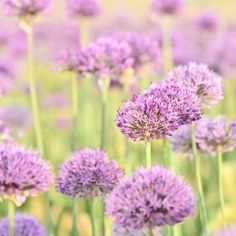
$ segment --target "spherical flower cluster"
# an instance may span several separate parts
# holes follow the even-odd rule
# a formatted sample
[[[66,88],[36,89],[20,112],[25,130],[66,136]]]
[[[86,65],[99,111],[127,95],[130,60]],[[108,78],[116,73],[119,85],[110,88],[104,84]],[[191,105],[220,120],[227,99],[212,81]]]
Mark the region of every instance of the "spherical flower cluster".
[[[170,143],[171,143],[175,152],[187,155],[192,155],[192,134],[191,125],[187,125],[180,127],[178,130],[173,133],[170,139]]]
[[[76,197],[77,195],[82,198],[92,198],[101,195],[103,196],[112,191],[114,187],[118,184],[123,174],[122,170],[120,169],[115,161],[109,161],[106,153],[97,149],[84,148],[77,151],[72,155],[70,159],[66,160],[60,167],[59,175],[56,182],[58,192],[63,193],[72,197]]]
[[[151,5],[152,12],[153,11],[157,13],[170,14],[175,14],[179,12],[183,7],[184,3],[184,0],[154,0]]]
[[[28,16],[32,16],[36,15],[41,12],[48,8],[51,3],[51,0],[33,0],[35,1],[29,0],[3,0],[3,3],[6,8],[7,12],[7,13],[15,15],[21,17]]]
[[[129,32],[123,33],[125,32],[121,33],[117,33],[114,37],[119,40],[121,40],[125,42],[130,46],[133,60],[134,60],[133,65],[134,69],[138,69],[143,65],[147,63],[153,63],[157,64],[159,56],[160,56],[160,47],[157,41],[152,38],[154,37],[149,37],[141,34],[137,32]]]
[[[28,215],[18,214],[16,214],[14,220],[14,236],[46,236],[47,234],[46,230],[37,220],[32,217]],[[0,236],[8,236],[8,217],[5,217],[0,223]]]
[[[116,40],[111,37],[102,38],[98,39],[95,43],[90,44],[87,49],[89,52],[91,63],[92,65],[89,71],[95,78],[100,78],[105,75],[105,76],[109,76],[110,79],[114,80],[118,80],[125,70],[132,67],[133,65],[132,51],[129,45],[125,42]]]
[[[173,81],[181,85],[181,86],[185,86],[191,88],[194,93],[196,93],[200,100],[201,107],[210,107],[215,104],[219,102],[223,97],[222,79],[216,74],[212,71],[208,69],[207,65],[201,64],[189,63],[188,65],[176,67],[173,72],[167,73],[166,78],[169,81]]]
[[[20,205],[24,203],[27,197],[33,197],[37,195],[41,191],[47,191],[50,185],[53,181],[53,174],[51,165],[47,162],[41,159],[41,158],[37,152],[33,150],[28,150],[23,147],[16,144],[12,142],[4,142],[0,144],[0,200],[4,199],[8,199],[12,201],[17,205]]]
[[[211,153],[214,154],[218,152],[219,148],[223,152],[227,152],[233,150],[236,146],[236,122],[230,122],[227,118],[223,116],[220,116],[213,119],[208,118],[204,118],[197,124],[196,135],[197,142],[199,147],[202,151],[206,151]]]
[[[115,223],[123,227],[127,227],[128,229],[132,229],[155,228],[156,226],[173,225],[182,222],[186,218],[194,214],[195,210],[195,197],[191,186],[182,179],[170,171],[159,166],[155,166],[150,169],[143,169],[138,171],[131,177],[124,180],[119,187],[115,188],[106,200],[106,210],[109,215],[111,215]]]
[[[67,0],[67,6],[69,15],[73,17],[94,17],[98,15],[101,11],[101,7],[98,1],[96,0]]]
[[[116,118],[116,123],[123,134],[133,141],[138,142],[147,141],[164,138],[180,127],[182,125],[189,124],[200,119],[201,113],[197,97],[188,89],[184,87],[183,88],[170,82],[163,81],[152,85],[145,91],[135,96],[129,101],[125,102],[121,108],[118,111]]]

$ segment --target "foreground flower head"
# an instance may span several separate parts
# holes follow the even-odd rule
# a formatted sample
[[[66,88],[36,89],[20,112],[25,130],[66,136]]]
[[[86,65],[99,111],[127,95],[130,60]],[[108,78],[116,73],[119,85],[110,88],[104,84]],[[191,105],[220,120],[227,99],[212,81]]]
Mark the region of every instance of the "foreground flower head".
[[[69,15],[73,17],[94,17],[98,15],[101,11],[101,7],[98,1],[96,0],[67,0],[67,6]]]
[[[14,202],[16,205],[20,205],[24,203],[27,197],[32,197],[36,196],[39,192],[43,191],[47,191],[50,185],[53,181],[53,174],[51,165],[47,162],[42,159],[36,151],[30,149],[26,149],[23,147],[12,142],[4,142],[0,144],[0,200],[4,199],[8,199]]]
[[[184,0],[154,0],[151,5],[151,9],[155,12],[158,13],[169,14],[173,14],[177,13],[182,9],[184,4]]]
[[[232,122],[227,119],[227,118],[223,116],[220,116],[213,119],[207,118],[206,117],[202,119],[202,120],[198,122],[196,132],[196,136],[198,145],[201,150],[209,152],[213,154],[217,153],[219,148],[224,152],[232,151],[236,146],[236,122]]]
[[[131,177],[124,180],[119,187],[115,188],[106,200],[106,209],[108,214],[111,215],[115,223],[123,227],[127,227],[129,229],[155,228],[156,226],[173,225],[181,222],[186,218],[194,214],[195,210],[195,197],[192,188],[184,180],[168,170],[158,166],[156,166],[150,169],[143,169],[138,171]]]
[[[47,234],[46,230],[37,220],[32,217],[28,215],[20,214],[16,214],[14,220],[14,236],[46,236]],[[8,236],[8,217],[7,217],[0,221],[0,236]]]
[[[187,155],[192,155],[192,134],[191,125],[184,125],[174,132],[170,139],[170,143],[171,143],[175,152]]]
[[[142,93],[135,96],[129,101],[125,102],[121,108],[118,111],[116,118],[116,124],[124,135],[133,141],[138,142],[147,141],[164,138],[183,125],[191,123],[200,119],[201,113],[197,97],[188,89],[184,87],[182,88],[174,83],[167,83],[164,81],[159,83],[154,84]]]
[[[188,65],[176,67],[174,71],[167,74],[166,78],[168,81],[172,81],[181,85],[191,88],[194,93],[199,97],[201,106],[204,107],[208,107],[208,108],[217,103],[223,98],[223,92],[222,79],[216,74],[213,71],[209,70],[207,66],[203,64],[189,63]]]
[[[112,191],[114,187],[118,184],[123,174],[122,170],[117,165],[116,161],[109,161],[106,153],[97,149],[85,148],[79,150],[72,154],[71,158],[67,160],[61,165],[58,177],[56,183],[58,192],[74,197],[78,196],[82,198],[95,197],[101,195],[103,196]]]
[[[21,17],[30,16],[34,16],[48,8],[51,3],[51,0],[9,0],[2,0],[3,3],[6,8],[7,13]]]

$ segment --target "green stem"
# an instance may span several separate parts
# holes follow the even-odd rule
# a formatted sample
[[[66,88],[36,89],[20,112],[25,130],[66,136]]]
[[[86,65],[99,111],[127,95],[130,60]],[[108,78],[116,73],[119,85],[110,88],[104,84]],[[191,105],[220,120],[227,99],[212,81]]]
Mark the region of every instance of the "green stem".
[[[12,201],[8,201],[8,212],[9,228],[9,236],[14,236],[14,212],[15,208],[14,210],[15,207],[13,202]]]
[[[220,204],[222,218],[223,226],[225,226],[225,222],[224,205],[224,200],[223,183],[223,176],[222,163],[223,165],[222,156],[222,148],[223,147],[219,146],[218,151],[218,174],[219,188]]]
[[[148,229],[147,232],[147,236],[154,236],[153,231],[152,229]]]
[[[197,150],[196,140],[195,131],[195,125],[193,122],[192,127],[192,143],[193,155],[195,170],[196,177],[198,190],[199,202],[200,210],[200,214],[201,222],[204,233],[208,233],[207,214],[204,199],[204,197],[202,183],[200,169],[200,159]]]
[[[146,167],[149,168],[152,166],[151,151],[151,142],[149,142],[147,141],[145,146],[146,154]]]
[[[93,199],[89,199],[89,206],[90,216],[91,222],[92,232],[92,236],[96,236],[95,222],[94,209],[94,204]]]
[[[37,95],[36,84],[34,76],[34,53],[33,28],[31,24],[26,24],[25,27],[25,31],[27,35],[28,55],[28,77],[29,81],[30,97],[33,115],[34,127],[35,135],[36,139],[36,143],[40,153],[44,158],[45,154],[43,139],[41,123],[41,116],[39,106],[38,96]],[[53,232],[53,226],[50,211],[50,205],[49,194],[45,192],[45,199],[47,207],[46,212],[47,210],[47,222],[49,231],[49,235],[54,235]]]
[[[72,236],[76,236],[78,235],[77,224],[77,200],[76,196],[73,200],[72,205],[72,230],[71,234]]]

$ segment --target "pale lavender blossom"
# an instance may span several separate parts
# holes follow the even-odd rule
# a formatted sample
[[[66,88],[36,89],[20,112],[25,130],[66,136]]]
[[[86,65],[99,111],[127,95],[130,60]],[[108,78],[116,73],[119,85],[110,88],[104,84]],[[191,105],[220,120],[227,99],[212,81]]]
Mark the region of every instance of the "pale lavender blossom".
[[[215,154],[219,151],[219,147],[222,152],[226,152],[231,151],[236,147],[236,121],[232,122],[227,119],[227,118],[223,116],[220,116],[212,119],[206,117],[199,121],[197,125],[196,132],[196,137],[199,148],[203,151]]]
[[[15,214],[14,219],[14,236],[47,236],[47,232],[44,226],[39,223],[36,219],[29,215],[23,214]],[[9,233],[8,226],[8,221],[9,223],[8,217],[6,217],[0,221],[0,236],[8,236],[8,231]]]
[[[123,180],[120,185],[109,194],[106,199],[106,210],[108,215],[112,216],[114,223],[131,230],[133,229],[138,230],[147,228],[152,229],[158,226],[158,227],[166,225],[174,225],[183,221],[188,217],[193,215],[195,211],[195,196],[191,186],[180,177],[168,170],[158,166],[156,166],[149,169],[142,169],[135,172],[133,176]]]
[[[0,143],[0,200],[7,199],[13,201],[16,205],[20,206],[26,201],[27,197],[32,197],[36,196],[39,192],[43,192],[48,191],[49,187],[53,181],[53,174],[51,165],[46,161],[45,162],[35,150],[27,149],[13,142],[8,141]]]
[[[159,14],[175,14],[179,12],[183,8],[185,0],[154,0],[151,5],[151,10],[156,13]]]
[[[48,8],[51,3],[51,0],[2,0],[3,6],[5,7],[8,14],[19,16],[19,17],[32,16],[36,15]]]
[[[167,73],[166,78],[167,81],[172,81],[181,86],[184,86],[192,89],[192,90],[199,98],[201,106],[209,108],[220,101],[223,97],[223,91],[222,78],[218,75],[212,71],[204,64],[189,63],[189,64],[183,66],[179,66],[174,69],[174,71]]]
[[[201,115],[198,99],[195,94],[185,87],[181,87],[172,82],[168,83],[164,81],[152,85],[142,93],[135,96],[130,100],[123,103],[123,106],[118,111],[116,118],[116,124],[124,135],[135,142],[147,141],[164,138],[183,125],[191,123],[200,119]]]
[[[122,170],[118,166],[116,161],[109,161],[106,153],[98,149],[84,148],[79,150],[72,154],[72,156],[61,165],[58,177],[56,183],[57,191],[70,196],[70,197],[74,197],[78,196],[82,198],[91,198],[99,196],[103,196],[112,191],[119,182],[123,174]]]
[[[232,226],[227,226],[226,228],[218,230],[218,231],[213,232],[207,236],[235,236],[236,234],[236,225],[230,225]]]
[[[67,0],[67,7],[69,16],[74,17],[94,17],[100,14],[101,10],[101,8],[100,4],[98,0]]]

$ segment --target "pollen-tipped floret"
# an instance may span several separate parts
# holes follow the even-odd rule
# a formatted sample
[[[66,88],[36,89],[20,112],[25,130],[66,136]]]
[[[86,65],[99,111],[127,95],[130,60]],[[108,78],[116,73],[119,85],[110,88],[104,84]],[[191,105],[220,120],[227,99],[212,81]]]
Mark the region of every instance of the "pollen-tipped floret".
[[[122,170],[117,165],[116,161],[109,161],[106,153],[97,149],[85,148],[79,150],[72,154],[71,158],[67,160],[61,165],[58,177],[56,183],[57,187],[57,191],[75,198],[77,195],[82,198],[92,198],[100,195],[103,196],[112,191],[114,187],[118,184],[123,174]]]
[[[138,171],[131,177],[126,179],[121,182],[120,186],[114,189],[111,194],[109,194],[106,200],[106,210],[108,214],[112,216],[115,224],[132,229],[154,228],[157,226],[170,225],[174,225],[181,222],[186,218],[194,214],[195,210],[195,196],[190,185],[185,182],[182,178],[177,176],[170,171],[159,166],[155,166],[150,169],[142,169]]]
[[[14,236],[47,236],[47,233],[45,227],[38,222],[37,220],[32,217],[28,215],[20,214],[16,214],[14,218]],[[8,236],[8,217],[5,217],[0,223],[0,236]]]
[[[48,162],[44,161],[36,151],[29,149],[25,149],[25,148],[14,143],[9,141],[0,144],[0,200],[4,199],[8,199],[14,202],[16,205],[20,205],[24,203],[27,197],[32,197],[36,196],[39,192],[43,191],[43,192],[47,191],[50,185],[53,181],[53,174],[51,165]]]
[[[196,137],[199,148],[203,151],[205,151],[213,154],[217,153],[219,150],[219,148],[222,152],[226,152],[231,151],[236,147],[236,122],[232,122],[227,119],[227,118],[223,116],[220,116],[213,119],[208,118],[206,117],[202,119],[202,120],[198,122],[196,132]]]
[[[129,101],[125,102],[121,108],[118,111],[116,118],[116,124],[124,135],[133,141],[138,142],[147,141],[164,138],[183,125],[191,123],[200,119],[201,115],[198,99],[195,94],[185,87],[181,87],[172,82],[168,83],[164,81],[152,85],[142,93],[135,96]]]

